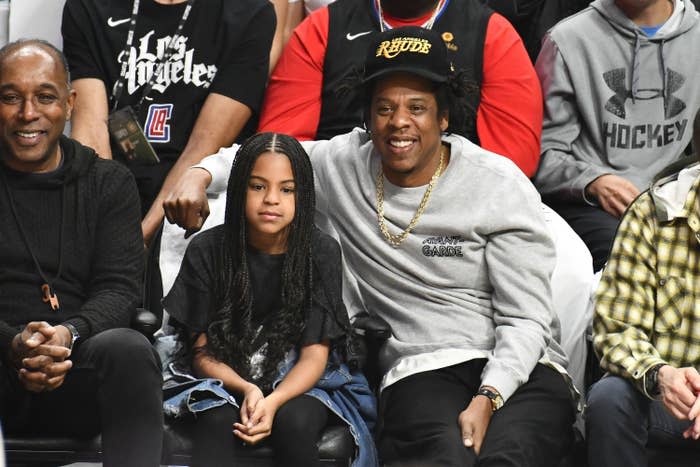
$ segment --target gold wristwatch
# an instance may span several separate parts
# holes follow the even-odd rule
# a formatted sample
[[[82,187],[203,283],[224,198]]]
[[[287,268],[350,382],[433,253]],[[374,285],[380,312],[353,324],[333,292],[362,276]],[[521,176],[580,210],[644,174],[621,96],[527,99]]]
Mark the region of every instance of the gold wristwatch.
[[[494,412],[500,409],[504,405],[504,401],[501,395],[497,391],[487,387],[482,386],[477,392],[475,396],[480,395],[488,397],[491,402],[492,407],[492,411]]]

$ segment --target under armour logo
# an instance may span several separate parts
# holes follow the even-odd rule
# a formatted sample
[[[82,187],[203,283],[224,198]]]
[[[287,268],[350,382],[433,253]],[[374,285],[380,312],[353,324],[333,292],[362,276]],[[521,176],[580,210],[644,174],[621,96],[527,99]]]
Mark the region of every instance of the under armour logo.
[[[632,98],[632,91],[626,88],[626,70],[623,68],[617,68],[603,73],[603,78],[607,86],[615,93],[605,104],[605,109],[620,118],[626,119],[625,101]],[[673,96],[674,93],[681,89],[685,81],[684,76],[667,67],[667,74],[664,105],[664,113],[666,120],[674,117],[680,113],[686,108],[686,104],[681,100]],[[664,97],[664,93],[662,89],[638,89],[636,95],[634,96],[636,100],[650,100]]]

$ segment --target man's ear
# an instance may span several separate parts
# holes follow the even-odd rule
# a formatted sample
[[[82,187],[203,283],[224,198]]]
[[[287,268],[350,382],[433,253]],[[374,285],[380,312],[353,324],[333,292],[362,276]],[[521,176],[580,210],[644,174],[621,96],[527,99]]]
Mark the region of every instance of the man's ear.
[[[66,120],[70,120],[72,115],[72,111],[74,107],[76,95],[76,91],[75,90],[71,88],[69,90],[66,102]]]
[[[439,126],[442,132],[446,131],[449,125],[449,113],[446,109],[438,116],[439,124]]]

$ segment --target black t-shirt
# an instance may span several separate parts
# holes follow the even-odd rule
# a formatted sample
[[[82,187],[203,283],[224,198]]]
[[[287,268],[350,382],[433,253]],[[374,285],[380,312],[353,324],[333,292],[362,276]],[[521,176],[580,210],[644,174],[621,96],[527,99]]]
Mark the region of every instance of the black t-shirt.
[[[173,319],[195,333],[207,332],[210,312],[221,306],[215,302],[214,289],[216,281],[217,257],[220,257],[224,234],[223,226],[216,226],[193,238],[187,250],[177,277],[172,288],[164,300],[164,307]],[[337,243],[328,236],[317,231],[314,235],[313,249],[314,277],[311,309],[306,311],[304,327],[297,345],[301,346],[328,341],[333,343],[346,336],[349,325],[347,312],[342,302],[342,281],[340,249]],[[264,326],[267,318],[281,308],[281,272],[285,255],[271,255],[249,250],[248,258],[253,296],[253,324]]]
[[[256,115],[261,104],[268,72],[269,50],[275,27],[274,10],[268,0],[198,0],[194,4],[177,44],[176,51],[164,68],[154,87],[139,110],[139,119],[145,133],[161,160],[171,161],[177,159],[184,148],[207,95],[211,92],[229,97],[248,106]],[[95,78],[104,81],[109,98],[119,77],[132,8],[132,0],[67,0],[64,10],[62,28],[64,51],[68,61],[72,79]],[[141,0],[125,83],[119,106],[134,105],[140,100],[143,88],[150,79],[156,59],[168,46],[186,6],[186,2],[172,5],[159,4],[152,0]]]
[[[285,254],[268,254],[249,248],[247,252],[247,256],[252,289],[253,301],[252,323],[255,325],[262,323],[265,317],[273,315],[276,311],[282,309],[282,284],[281,277]]]

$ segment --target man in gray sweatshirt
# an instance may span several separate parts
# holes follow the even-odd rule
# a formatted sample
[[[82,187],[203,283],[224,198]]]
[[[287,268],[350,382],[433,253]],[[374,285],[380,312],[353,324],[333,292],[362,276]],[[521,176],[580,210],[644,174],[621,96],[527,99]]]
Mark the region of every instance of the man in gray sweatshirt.
[[[657,173],[681,156],[691,140],[692,119],[700,105],[700,87],[692,83],[700,68],[700,24],[697,12],[691,0],[596,0],[585,10],[560,22],[546,35],[536,66],[542,84],[545,103],[540,166],[534,180],[545,201],[564,217],[589,247],[593,256],[595,270],[600,270],[605,263],[621,215],[640,192],[646,190]]]
[[[459,136],[442,134],[447,127],[450,103],[459,102],[454,93],[457,76],[450,70],[442,37],[429,30],[410,26],[385,32],[373,40],[363,76],[369,132],[359,129],[326,141],[304,143],[315,169],[318,218],[334,229],[342,247],[350,284],[355,286],[365,307],[386,318],[394,331],[380,353],[383,422],[378,444],[382,460],[389,465],[472,466],[550,467],[556,466],[570,445],[574,406],[564,370],[566,360],[556,340],[557,319],[552,309],[550,281],[556,254],[544,220],[538,194],[524,174],[507,158],[488,152]],[[188,175],[185,191],[207,186],[215,192],[225,185],[236,147],[208,158]],[[194,202],[184,193],[166,203],[166,214],[189,228],[200,214],[205,198],[200,189]]]

